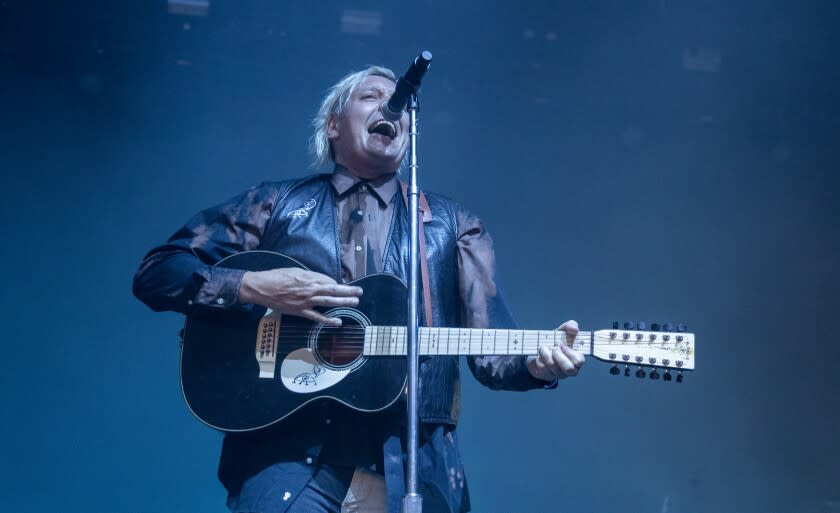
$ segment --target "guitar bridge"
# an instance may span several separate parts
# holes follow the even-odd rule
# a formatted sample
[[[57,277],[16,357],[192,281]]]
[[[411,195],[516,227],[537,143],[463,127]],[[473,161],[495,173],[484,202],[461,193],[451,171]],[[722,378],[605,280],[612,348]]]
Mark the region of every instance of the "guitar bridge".
[[[256,340],[255,356],[259,365],[259,378],[273,379],[275,375],[276,359],[277,342],[279,334],[280,316],[275,317],[266,316],[261,319],[258,328]]]

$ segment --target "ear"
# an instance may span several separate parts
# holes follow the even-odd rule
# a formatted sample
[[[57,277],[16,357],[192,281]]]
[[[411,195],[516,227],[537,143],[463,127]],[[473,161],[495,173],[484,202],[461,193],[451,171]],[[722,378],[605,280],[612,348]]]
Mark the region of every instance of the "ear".
[[[337,121],[334,115],[328,120],[327,127],[327,135],[330,140],[338,138],[339,134],[337,127]]]

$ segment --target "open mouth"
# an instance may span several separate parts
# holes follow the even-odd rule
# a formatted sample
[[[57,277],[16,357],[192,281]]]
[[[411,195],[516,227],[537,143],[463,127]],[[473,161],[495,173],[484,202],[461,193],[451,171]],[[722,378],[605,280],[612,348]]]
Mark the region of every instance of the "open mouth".
[[[395,123],[382,119],[375,122],[369,127],[368,132],[371,134],[376,134],[388,137],[388,138],[393,139],[396,137],[397,131]]]

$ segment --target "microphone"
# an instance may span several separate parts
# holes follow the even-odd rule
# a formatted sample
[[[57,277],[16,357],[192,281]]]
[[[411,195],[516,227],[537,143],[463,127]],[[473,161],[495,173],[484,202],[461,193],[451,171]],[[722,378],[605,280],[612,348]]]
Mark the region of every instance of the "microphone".
[[[416,93],[420,86],[421,79],[429,67],[432,59],[432,54],[427,51],[423,51],[413,62],[406,73],[398,79],[394,93],[386,104],[381,109],[384,118],[389,121],[395,122],[401,119],[404,110],[412,94]]]

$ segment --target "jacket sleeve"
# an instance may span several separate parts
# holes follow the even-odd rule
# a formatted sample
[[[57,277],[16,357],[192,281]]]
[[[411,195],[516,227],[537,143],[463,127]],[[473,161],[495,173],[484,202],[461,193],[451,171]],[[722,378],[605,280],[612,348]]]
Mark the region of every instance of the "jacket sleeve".
[[[192,218],[162,245],[154,248],[145,256],[133,279],[133,291],[135,296],[155,311],[169,310],[184,313],[190,308],[201,307],[220,309],[240,309],[250,307],[238,303],[238,291],[244,271],[234,269],[214,268],[214,264],[228,256],[257,247],[277,201],[278,191],[274,186],[264,183],[214,207],[204,210]]]
[[[516,325],[497,285],[495,274],[495,256],[492,239],[480,219],[466,211],[456,211],[459,292],[462,308],[461,317],[466,328],[515,329]],[[525,364],[527,356],[512,355],[494,356],[467,356],[469,368],[478,381],[491,389],[521,391],[539,388],[556,388],[556,381],[550,382],[535,379],[528,371]]]

